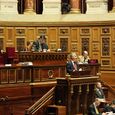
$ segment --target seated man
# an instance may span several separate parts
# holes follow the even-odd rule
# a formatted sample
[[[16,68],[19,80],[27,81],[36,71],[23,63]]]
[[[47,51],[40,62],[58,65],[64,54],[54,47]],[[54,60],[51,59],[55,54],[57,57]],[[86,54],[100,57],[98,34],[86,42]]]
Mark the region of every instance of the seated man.
[[[71,75],[73,72],[77,71],[77,57],[76,53],[72,52],[73,53],[70,53],[67,60],[68,60],[66,64],[66,69],[67,73]]]
[[[108,115],[106,113],[102,112],[99,111],[99,106],[101,102],[100,101],[98,98],[95,98],[95,100],[88,108],[88,115]]]
[[[105,101],[105,95],[103,91],[101,82],[97,82],[96,84],[95,97],[100,99],[104,101]]]
[[[115,114],[115,100],[112,101],[112,102],[105,107],[105,111],[107,112],[111,112]]]
[[[88,52],[87,51],[83,51],[83,55],[81,56],[79,56],[79,63],[86,64],[88,64],[88,60],[90,59],[88,55]]]

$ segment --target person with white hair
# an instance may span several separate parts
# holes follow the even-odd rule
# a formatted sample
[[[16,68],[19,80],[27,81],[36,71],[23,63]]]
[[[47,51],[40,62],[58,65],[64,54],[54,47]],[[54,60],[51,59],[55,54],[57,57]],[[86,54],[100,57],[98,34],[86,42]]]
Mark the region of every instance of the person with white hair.
[[[86,64],[88,64],[88,60],[90,59],[88,55],[88,52],[87,51],[83,51],[83,55],[81,56],[79,56],[79,63]]]
[[[66,69],[67,73],[71,75],[73,72],[77,71],[77,67],[78,59],[77,61],[78,57],[77,54],[74,52],[73,52],[69,54],[67,58]]]

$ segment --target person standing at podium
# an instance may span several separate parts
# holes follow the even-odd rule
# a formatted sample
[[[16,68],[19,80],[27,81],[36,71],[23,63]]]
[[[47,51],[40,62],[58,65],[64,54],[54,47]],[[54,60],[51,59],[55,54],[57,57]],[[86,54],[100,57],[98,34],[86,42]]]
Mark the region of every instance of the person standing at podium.
[[[73,72],[77,71],[77,62],[78,64],[77,58],[77,54],[75,52],[71,52],[73,53],[70,53],[68,57],[69,57],[69,58],[66,64],[66,69],[67,73],[71,75]]]

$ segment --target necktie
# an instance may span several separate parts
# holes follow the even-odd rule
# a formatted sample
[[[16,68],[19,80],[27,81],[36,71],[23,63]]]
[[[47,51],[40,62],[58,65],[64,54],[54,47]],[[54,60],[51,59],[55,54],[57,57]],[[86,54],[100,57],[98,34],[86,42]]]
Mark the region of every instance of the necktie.
[[[75,62],[73,64],[75,70],[77,70],[77,66]]]
[[[99,112],[96,106],[95,109],[97,115],[99,114]]]

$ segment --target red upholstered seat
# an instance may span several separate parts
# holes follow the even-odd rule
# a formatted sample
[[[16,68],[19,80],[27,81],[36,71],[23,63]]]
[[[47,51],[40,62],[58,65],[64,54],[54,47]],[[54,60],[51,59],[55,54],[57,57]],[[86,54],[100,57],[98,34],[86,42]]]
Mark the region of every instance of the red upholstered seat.
[[[13,59],[15,58],[15,47],[6,47],[7,60],[7,63],[13,63]]]
[[[0,53],[0,65],[3,65],[4,63],[4,58]]]
[[[15,47],[6,47],[7,58],[11,58],[11,59],[15,57]]]

